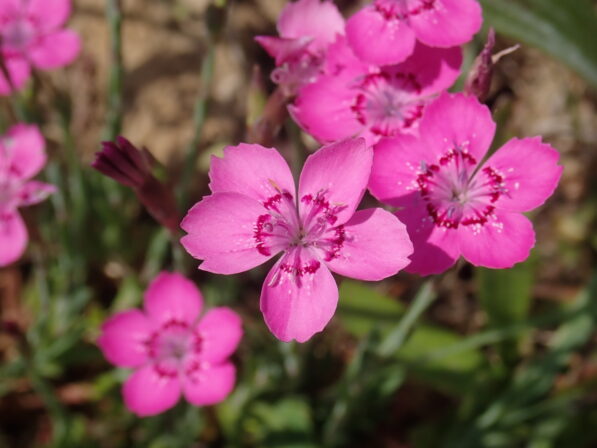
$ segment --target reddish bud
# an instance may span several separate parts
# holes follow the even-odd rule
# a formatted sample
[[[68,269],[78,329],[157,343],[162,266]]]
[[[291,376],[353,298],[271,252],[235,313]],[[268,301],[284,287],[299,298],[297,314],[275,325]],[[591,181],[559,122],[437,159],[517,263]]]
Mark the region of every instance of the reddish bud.
[[[464,89],[467,94],[474,95],[482,101],[486,98],[490,90],[494,63],[492,58],[492,54],[495,43],[495,33],[492,27],[489,31],[487,41],[483,49],[474,62],[467,78]]]

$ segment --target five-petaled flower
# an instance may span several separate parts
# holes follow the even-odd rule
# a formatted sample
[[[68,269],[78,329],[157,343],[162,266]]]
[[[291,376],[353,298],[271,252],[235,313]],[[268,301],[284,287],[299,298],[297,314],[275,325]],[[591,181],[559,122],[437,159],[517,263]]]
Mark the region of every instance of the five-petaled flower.
[[[78,54],[81,46],[79,37],[74,31],[61,28],[70,14],[71,6],[70,0],[1,0],[0,5],[0,58],[3,62],[11,80],[8,80],[0,70],[0,94],[9,94],[13,88],[20,89],[29,78],[31,66],[45,70],[57,68],[68,64],[74,60]]]
[[[411,265],[405,270],[424,275],[442,272],[454,264],[460,255],[473,264],[493,268],[507,268],[526,259],[535,242],[535,236],[532,224],[522,213],[540,206],[555,190],[563,168],[558,165],[559,153],[539,138],[512,139],[483,162],[494,136],[495,128],[489,109],[472,96],[444,94],[429,107],[420,124],[420,137],[404,136],[380,141],[376,146],[370,188],[371,193],[381,201],[400,208],[396,214],[406,224],[415,249]]]
[[[314,81],[322,71],[324,59],[327,49],[335,40],[338,35],[344,35],[345,22],[337,7],[329,0],[299,0],[296,2],[287,4],[278,21],[277,26],[280,37],[264,36],[259,36],[255,38],[276,61],[276,68],[272,73],[272,80],[280,86],[288,96],[294,95],[299,87]]]
[[[369,144],[375,144],[381,137],[416,133],[426,105],[437,95],[452,85],[459,75],[462,58],[461,48],[431,48],[418,43],[413,54],[401,64],[379,67],[364,62],[355,56],[344,38],[338,38],[328,51],[325,72],[316,81],[301,88],[294,103],[289,109],[293,117],[303,129],[322,143],[329,143],[357,135],[365,138]]]
[[[362,139],[354,139],[323,147],[308,158],[301,174],[297,191],[288,165],[275,149],[246,144],[226,148],[224,158],[213,158],[210,173],[212,195],[205,197],[190,210],[182,223],[182,228],[189,234],[181,239],[184,246],[194,257],[204,260],[199,269],[220,274],[231,274],[245,271],[263,263],[279,253],[284,253],[266,276],[261,295],[261,307],[266,323],[275,336],[284,341],[295,339],[302,343],[324,328],[334,314],[338,298],[338,289],[330,270],[343,275],[364,280],[380,280],[396,273],[409,263],[412,246],[403,224],[392,214],[379,208],[355,211],[365,191],[371,170],[373,151]]]
[[[46,162],[45,145],[44,140],[36,126],[19,124],[12,127],[4,136],[0,137],[0,266],[8,265],[21,257],[27,245],[28,237],[27,229],[18,211],[18,207],[26,206],[38,203],[56,190],[54,186],[38,181],[29,180],[41,170]]]
[[[347,21],[346,30],[348,40],[357,55],[368,62],[380,65],[388,65],[402,62],[413,53],[417,41],[432,47],[441,47],[445,48],[460,45],[470,41],[475,33],[480,29],[482,22],[481,8],[476,0],[374,0],[371,4],[358,12]]]
[[[241,320],[237,314],[228,308],[220,307],[209,310],[203,317],[199,318],[203,302],[200,291],[193,283],[179,274],[162,272],[149,285],[144,298],[144,312],[135,309],[118,313],[104,323],[98,343],[106,358],[114,365],[136,369],[123,385],[123,393],[125,404],[131,411],[140,416],[148,416],[160,413],[174,406],[182,395],[191,403],[198,406],[215,404],[225,399],[234,387],[236,371],[234,366],[228,359],[236,349],[242,336]]]

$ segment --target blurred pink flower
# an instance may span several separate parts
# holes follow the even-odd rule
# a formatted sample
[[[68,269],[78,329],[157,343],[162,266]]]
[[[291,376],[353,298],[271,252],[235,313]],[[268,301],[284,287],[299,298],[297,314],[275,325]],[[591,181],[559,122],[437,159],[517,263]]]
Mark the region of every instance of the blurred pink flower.
[[[492,268],[508,268],[526,259],[535,242],[535,236],[532,224],[522,213],[540,206],[552,194],[558,183],[562,170],[558,163],[559,153],[539,138],[511,139],[482,164],[495,134],[495,125],[488,107],[481,105],[474,96],[444,94],[428,107],[420,125],[420,138],[405,136],[382,140],[376,145],[372,174],[369,187],[372,194],[381,201],[400,208],[395,214],[405,222],[414,245],[415,251],[407,271],[425,275],[442,272],[452,266],[461,255],[474,265]]]
[[[172,408],[182,395],[191,403],[198,406],[215,404],[225,399],[234,387],[236,371],[229,358],[236,349],[242,337],[242,327],[240,317],[229,308],[221,307],[211,309],[199,320],[203,302],[202,295],[196,286],[182,275],[175,273],[161,272],[150,284],[144,295],[144,312],[134,309],[118,313],[104,323],[98,343],[105,357],[116,366],[134,368],[134,372],[123,385],[124,402],[129,409],[139,416],[151,416]]]
[[[412,54],[417,40],[429,46],[446,48],[461,45],[471,40],[474,34],[478,32],[482,23],[482,12],[477,0],[374,0],[370,5],[362,9],[349,19],[346,26],[346,32],[349,43],[359,57],[371,63],[382,65],[388,65],[402,62]]]
[[[231,274],[245,271],[263,263],[282,251],[282,256],[271,269],[265,280],[261,295],[261,307],[266,323],[275,336],[284,341],[296,340],[302,343],[324,328],[334,314],[338,298],[338,289],[330,270],[349,277],[374,281],[393,275],[409,263],[412,246],[403,224],[390,213],[378,208],[355,211],[365,191],[370,174],[373,152],[362,139],[354,139],[324,147],[308,157],[300,177],[297,194],[292,174],[283,157],[274,149],[248,144],[225,148],[224,159],[212,158],[210,173],[212,195],[204,198],[190,210],[180,226],[188,233],[181,242],[190,254],[203,261],[199,268],[209,272]]]
[[[403,63],[391,66],[380,67],[368,64],[355,56],[344,38],[340,38],[330,47],[326,61],[326,73],[310,84],[300,89],[293,105],[289,106],[290,113],[303,129],[322,143],[329,143],[354,136],[363,136],[369,145],[375,143],[382,137],[417,132],[419,119],[423,114],[426,105],[438,94],[452,85],[459,75],[462,58],[460,47],[437,49],[418,44],[413,54]]]
[[[11,93],[12,87],[19,90],[30,77],[30,66],[44,70],[54,69],[68,64],[74,60],[80,51],[80,38],[73,30],[61,29],[70,14],[71,6],[70,0],[1,0],[0,5],[0,58],[3,62],[11,78],[9,82],[0,70],[0,94],[5,95]]]
[[[271,56],[275,58],[277,68],[272,73],[272,80],[281,86],[287,96],[292,96],[300,86],[314,81],[320,73],[327,48],[340,35],[344,34],[344,20],[337,8],[330,0],[299,0],[296,2],[287,4],[278,20],[277,27],[280,37],[259,36],[255,38]]]
[[[29,180],[41,170],[46,162],[45,145],[44,140],[37,127],[32,125],[19,124],[12,127],[4,136],[0,137],[0,266],[8,265],[21,257],[27,245],[28,235],[26,227],[17,209],[21,207],[38,203],[55,191],[55,187],[42,182]]]

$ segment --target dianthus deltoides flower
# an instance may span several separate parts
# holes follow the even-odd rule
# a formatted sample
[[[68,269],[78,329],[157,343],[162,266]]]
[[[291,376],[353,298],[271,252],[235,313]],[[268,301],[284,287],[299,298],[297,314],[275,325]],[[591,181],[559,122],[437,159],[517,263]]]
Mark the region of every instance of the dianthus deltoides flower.
[[[406,224],[415,249],[411,264],[405,270],[424,275],[443,272],[455,263],[460,255],[474,265],[492,268],[508,268],[526,259],[535,242],[535,236],[532,224],[522,213],[532,210],[542,204],[550,197],[558,183],[562,170],[558,163],[559,155],[557,151],[538,137],[510,140],[483,163],[495,133],[495,125],[489,109],[472,96],[445,94],[429,106],[420,124],[420,137],[404,136],[382,140],[375,146],[375,155],[369,188],[372,194],[381,201],[400,208],[395,214]]]
[[[294,95],[300,86],[314,81],[321,72],[327,48],[333,43],[338,35],[343,35],[345,22],[337,7],[329,0],[299,0],[295,2],[289,2],[282,12],[277,23],[277,27],[280,37],[264,36],[259,36],[255,38],[276,61],[276,68],[272,74],[272,80],[281,86],[287,96]]]
[[[0,94],[9,94],[13,88],[20,89],[29,78],[31,66],[45,70],[61,67],[68,64],[74,60],[78,54],[81,46],[79,37],[73,30],[61,29],[68,18],[71,10],[71,0],[0,0],[0,49],[1,57],[11,78],[10,83],[0,70]]]
[[[263,263],[282,251],[282,256],[271,269],[265,280],[261,294],[261,307],[266,323],[275,336],[284,341],[296,340],[302,343],[324,328],[334,314],[338,298],[338,289],[330,270],[346,276],[364,280],[380,280],[396,273],[410,262],[407,257],[412,253],[412,246],[403,224],[390,213],[378,208],[355,211],[365,191],[371,170],[373,152],[362,139],[353,139],[324,147],[308,157],[300,177],[297,193],[291,172],[286,162],[275,149],[246,144],[226,148],[222,159],[213,157],[210,172],[212,195],[205,197],[190,210],[180,226],[188,233],[181,242],[190,254],[203,261],[199,268],[213,273],[232,274],[248,270]]]
[[[355,136],[363,136],[370,145],[376,143],[381,137],[418,133],[418,124],[428,103],[443,91],[452,85],[459,75],[462,61],[462,53],[460,47],[446,48],[432,48],[418,43],[412,55],[403,63],[382,67],[369,64],[356,57],[346,42],[346,38],[339,37],[327,52],[325,71],[315,82],[303,86],[299,91],[293,105],[289,106],[290,113],[303,129],[322,143],[329,143]]]
[[[349,43],[357,55],[364,60],[379,65],[388,65],[402,62],[413,53],[417,41],[431,47],[451,47],[461,45],[470,41],[475,33],[479,32],[482,22],[482,12],[477,0],[374,0],[371,4],[362,9],[349,19],[346,26],[346,31]]]
[[[26,248],[28,239],[27,229],[18,211],[19,207],[32,205],[42,201],[56,190],[54,186],[39,181],[29,180],[42,169],[46,162],[45,145],[43,137],[36,126],[20,124],[12,127],[4,136],[0,137],[0,266],[8,265],[21,257]]]
[[[225,399],[233,389],[235,381],[235,367],[228,359],[236,349],[242,336],[241,320],[235,312],[225,307],[212,308],[199,318],[203,304],[202,295],[195,285],[180,274],[161,272],[150,284],[144,295],[144,312],[136,309],[119,312],[104,323],[98,343],[105,357],[114,365],[136,369],[123,385],[124,402],[131,411],[140,416],[148,416],[160,413],[174,406],[182,395],[191,403],[198,406],[215,404]]]

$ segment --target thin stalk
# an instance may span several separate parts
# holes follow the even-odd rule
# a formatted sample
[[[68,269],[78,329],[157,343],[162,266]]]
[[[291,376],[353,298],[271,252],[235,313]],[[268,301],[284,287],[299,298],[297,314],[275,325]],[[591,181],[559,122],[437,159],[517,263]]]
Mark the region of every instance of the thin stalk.
[[[200,89],[195,104],[193,122],[194,132],[193,137],[186,149],[185,161],[179,186],[179,203],[184,211],[187,206],[188,197],[191,180],[195,171],[197,159],[199,154],[199,146],[201,141],[204,121],[206,116],[208,101],[213,78],[215,62],[215,43],[211,37],[207,40],[207,52],[203,60],[200,75]]]
[[[122,9],[121,0],[107,0],[106,5],[106,15],[109,26],[109,30],[111,41],[111,59],[110,64],[111,68],[109,82],[108,96],[107,100],[108,106],[106,127],[104,131],[104,139],[111,141],[115,139],[120,133],[122,128],[123,104],[122,98],[124,71],[122,57]]]
[[[407,311],[398,324],[390,333],[381,344],[378,350],[378,354],[382,357],[387,358],[396,353],[404,343],[417,320],[433,302],[437,296],[429,280],[421,288]]]

